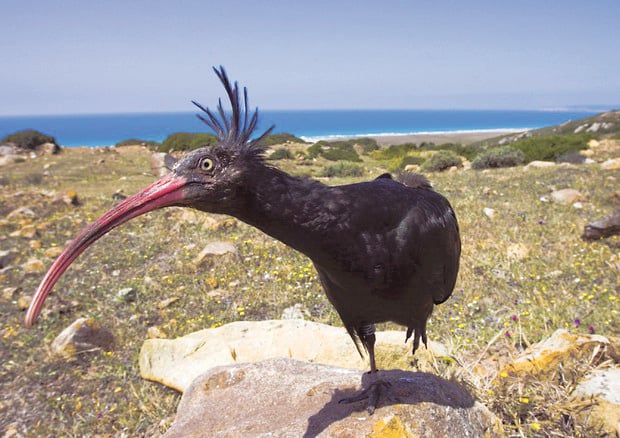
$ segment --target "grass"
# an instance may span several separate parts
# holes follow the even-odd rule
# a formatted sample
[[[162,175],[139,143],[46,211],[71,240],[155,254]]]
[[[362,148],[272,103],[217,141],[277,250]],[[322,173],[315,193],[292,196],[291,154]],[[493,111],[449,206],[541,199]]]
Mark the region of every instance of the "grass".
[[[325,298],[309,259],[239,221],[171,207],[133,220],[96,242],[62,277],[46,303],[43,316],[32,330],[22,327],[24,312],[18,304],[19,298],[33,293],[43,274],[26,274],[19,266],[31,257],[52,263],[43,253],[50,247],[63,246],[87,223],[97,218],[114,204],[113,193],[132,194],[154,180],[149,174],[149,153],[143,148],[127,147],[116,150],[73,149],[56,156],[45,156],[3,168],[4,179],[0,199],[0,250],[14,250],[13,268],[0,270],[0,431],[15,431],[26,436],[60,436],[111,435],[150,436],[168,426],[181,396],[174,391],[139,378],[137,357],[148,328],[155,325],[170,338],[235,321],[279,318],[284,309],[300,302],[314,321],[340,326],[339,318]],[[468,373],[481,362],[490,370],[562,327],[577,332],[619,336],[620,326],[618,237],[586,244],[579,237],[585,224],[608,215],[614,209],[612,194],[617,191],[617,173],[602,171],[596,164],[538,169],[515,168],[430,174],[433,185],[451,201],[459,218],[463,242],[462,268],[453,297],[435,309],[428,326],[429,338],[444,343],[454,359],[434,370],[445,378],[458,374],[472,382],[475,392],[502,420],[509,436],[544,434],[551,436],[587,435],[593,431],[558,407],[565,402],[569,384],[563,386],[533,379],[497,382],[490,377],[474,378]],[[49,356],[49,344],[60,331],[80,316],[93,316],[116,335],[114,351],[93,353],[70,364]],[[196,271],[190,262],[210,240],[232,240],[239,250],[239,263]],[[543,201],[553,189],[572,187],[589,196],[582,209]],[[291,159],[276,163],[289,171],[319,176],[327,161],[320,159],[299,165]],[[371,157],[363,156],[367,176],[324,179],[329,184],[339,184],[373,178],[386,170]],[[122,303],[114,299],[119,289],[133,286],[139,294],[135,303]],[[56,195],[75,189],[82,204],[77,207],[56,201]],[[8,213],[24,205],[35,211],[35,217],[7,217]],[[39,230],[32,239],[11,235],[30,223]],[[161,310],[157,304],[173,295],[181,299]],[[492,220],[482,213],[487,206],[497,212]],[[202,227],[209,217],[220,226]]]

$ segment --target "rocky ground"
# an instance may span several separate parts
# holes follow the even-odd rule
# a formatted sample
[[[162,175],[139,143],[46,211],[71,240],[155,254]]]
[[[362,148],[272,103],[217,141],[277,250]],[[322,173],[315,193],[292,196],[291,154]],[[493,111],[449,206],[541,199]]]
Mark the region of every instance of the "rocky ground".
[[[249,386],[251,378],[230,386],[226,377],[239,372],[240,362],[256,362],[255,368],[242,369],[248,377],[262,366],[291,373],[308,373],[308,361],[328,364],[325,374],[338,373],[336,366],[363,368],[365,363],[343,351],[354,348],[322,292],[309,260],[235,219],[170,208],[138,218],[97,242],[60,280],[37,327],[23,328],[24,310],[41,277],[68,239],[114,204],[152,181],[151,153],[143,147],[120,148],[63,150],[59,155],[43,151],[19,156],[2,165],[0,204],[0,352],[0,431],[6,436],[84,435],[147,436],[168,430],[171,437],[180,429],[172,425],[186,381],[171,389],[140,376],[169,384],[170,379],[147,370],[149,346],[165,343],[203,329],[230,330],[229,323],[290,319],[305,319],[297,342],[310,350],[300,353],[291,347],[283,333],[271,330],[272,350],[304,362],[268,362],[270,355],[249,356],[246,349],[260,340],[258,326],[222,340],[210,352],[222,355],[226,360],[209,358],[210,366],[224,366],[205,380],[222,373],[224,385],[205,396],[226,411],[244,412],[246,432],[264,426],[251,422],[252,412],[263,421],[267,411],[256,400],[224,408],[222,400],[230,400],[238,389],[258,395],[262,389]],[[618,185],[619,140],[592,142],[587,165],[537,163],[524,167],[483,171],[459,170],[428,175],[437,189],[450,199],[458,215],[463,237],[462,269],[453,297],[435,310],[429,323],[430,349],[412,357],[404,344],[397,347],[388,334],[377,342],[379,367],[404,371],[395,379],[440,379],[441,385],[457,382],[490,416],[476,423],[487,430],[512,436],[596,436],[613,432],[618,400],[605,396],[605,386],[616,380],[620,327],[618,235],[588,242],[581,238],[586,225],[610,216],[620,204]],[[413,432],[412,420],[423,403],[446,406],[436,399],[407,403],[409,395],[431,394],[422,389],[379,408],[372,418],[365,416],[363,404],[353,405],[349,413],[321,424],[317,415],[331,405],[336,392],[361,383],[359,371],[348,382],[326,379],[316,403],[294,422],[306,432],[326,434],[346,425],[337,421],[364,416],[368,433],[386,437],[389,431]],[[76,327],[97,334],[90,344],[78,333],[78,343],[54,341],[60,333],[82,316]],[[291,159],[276,163],[291,172],[318,174],[325,161],[301,164]],[[329,350],[326,339],[334,340],[345,364],[317,358],[313,349]],[[382,165],[364,156],[365,180],[383,173]],[[313,323],[329,324],[330,334],[323,339]],[[331,185],[349,182],[351,178],[323,179]],[[398,330],[404,340],[402,328],[385,324],[382,330]],[[176,360],[166,367],[180,370]],[[582,389],[589,378],[593,382],[590,389]],[[271,350],[263,346],[253,349],[264,353]],[[157,352],[176,351],[157,346]]]

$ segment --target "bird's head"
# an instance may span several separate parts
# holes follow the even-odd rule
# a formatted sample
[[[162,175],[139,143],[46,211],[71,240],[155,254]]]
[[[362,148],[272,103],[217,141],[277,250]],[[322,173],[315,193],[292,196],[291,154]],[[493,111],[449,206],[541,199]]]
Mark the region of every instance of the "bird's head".
[[[273,126],[256,138],[252,138],[258,119],[258,110],[249,115],[247,92],[244,87],[242,101],[237,83],[231,84],[223,67],[214,70],[224,86],[231,105],[231,113],[226,115],[220,99],[216,113],[194,102],[205,114],[197,116],[216,132],[218,139],[218,145],[197,149],[176,162],[169,173],[144,189],[114,207],[97,220],[86,227],[65,249],[49,269],[38,288],[27,312],[25,322],[26,326],[32,326],[39,314],[46,298],[59,278],[76,258],[94,242],[112,229],[136,217],[156,209],[169,206],[186,206],[216,213],[234,213],[238,207],[241,193],[244,189],[247,174],[252,171],[252,167],[261,164],[263,150],[259,143],[271,132]]]

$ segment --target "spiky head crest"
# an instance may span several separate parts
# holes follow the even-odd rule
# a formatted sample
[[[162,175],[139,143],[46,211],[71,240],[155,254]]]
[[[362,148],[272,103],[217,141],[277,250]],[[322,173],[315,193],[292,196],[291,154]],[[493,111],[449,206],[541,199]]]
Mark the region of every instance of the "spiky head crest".
[[[252,137],[258,121],[258,107],[250,116],[247,88],[243,87],[243,99],[240,98],[240,90],[237,82],[231,83],[223,66],[212,68],[224,86],[231,105],[231,114],[227,115],[223,107],[221,99],[218,99],[217,114],[195,101],[191,102],[207,115],[197,114],[197,117],[213,130],[216,134],[221,146],[247,151],[262,152],[261,141],[273,131],[273,125],[256,138]]]

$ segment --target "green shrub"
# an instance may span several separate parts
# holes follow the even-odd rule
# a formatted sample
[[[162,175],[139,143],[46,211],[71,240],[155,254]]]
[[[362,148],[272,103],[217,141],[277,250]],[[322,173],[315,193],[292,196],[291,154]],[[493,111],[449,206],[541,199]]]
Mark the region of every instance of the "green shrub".
[[[479,169],[496,168],[507,167],[511,167],[523,164],[525,161],[525,154],[520,150],[510,146],[502,146],[504,147],[493,148],[479,154],[472,162],[472,169]]]
[[[402,158],[410,152],[418,149],[415,143],[405,143],[404,144],[392,145],[376,150],[371,154],[374,159],[381,160],[388,160],[396,158]]]
[[[340,141],[334,142],[320,141],[308,148],[307,153],[310,158],[315,158],[319,156],[331,161],[345,161],[358,162],[362,161],[352,145],[349,141]]]
[[[290,143],[306,143],[305,141],[291,134],[287,133],[275,133],[277,134],[272,134],[266,137],[261,143],[265,146],[271,146],[279,144]]]
[[[210,133],[195,133],[180,132],[169,135],[157,149],[161,152],[168,152],[172,150],[191,150],[205,146],[215,146],[218,142],[217,137]]]
[[[563,154],[558,157],[557,161],[562,163],[581,164],[585,162],[586,158],[585,156],[576,151],[572,151]]]
[[[519,140],[511,144],[511,146],[520,150],[525,154],[526,162],[537,160],[549,161],[552,160],[557,160],[560,156],[569,152],[573,152],[588,148],[587,144],[592,137],[588,134],[572,134],[568,135],[551,135],[531,137]]]
[[[410,155],[403,157],[400,161],[398,167],[399,168],[394,170],[402,170],[408,165],[420,165],[424,163],[425,159],[419,156],[415,156]]]
[[[358,164],[342,161],[337,163],[325,166],[322,170],[320,176],[327,177],[359,177],[364,175],[365,171],[364,167]]]
[[[45,143],[50,143],[57,144],[55,138],[35,130],[22,130],[8,135],[3,138],[0,143],[12,143],[21,149],[34,150],[38,146]]]
[[[379,149],[379,145],[375,139],[368,137],[359,137],[359,138],[348,140],[348,142],[354,145],[359,145],[362,149],[364,154],[368,154],[373,151]]]
[[[283,148],[279,148],[275,150],[267,157],[270,160],[293,159],[294,158],[293,154],[289,149]]]
[[[479,149],[473,146],[465,145],[458,143],[447,143],[436,146],[436,150],[447,150],[452,151],[456,154],[464,157],[470,160],[474,159],[479,152]]]
[[[448,169],[453,166],[457,166],[458,167],[462,166],[462,161],[460,157],[453,152],[448,150],[441,150],[436,153],[426,160],[421,166],[421,170],[426,171],[435,172],[442,171]]]

